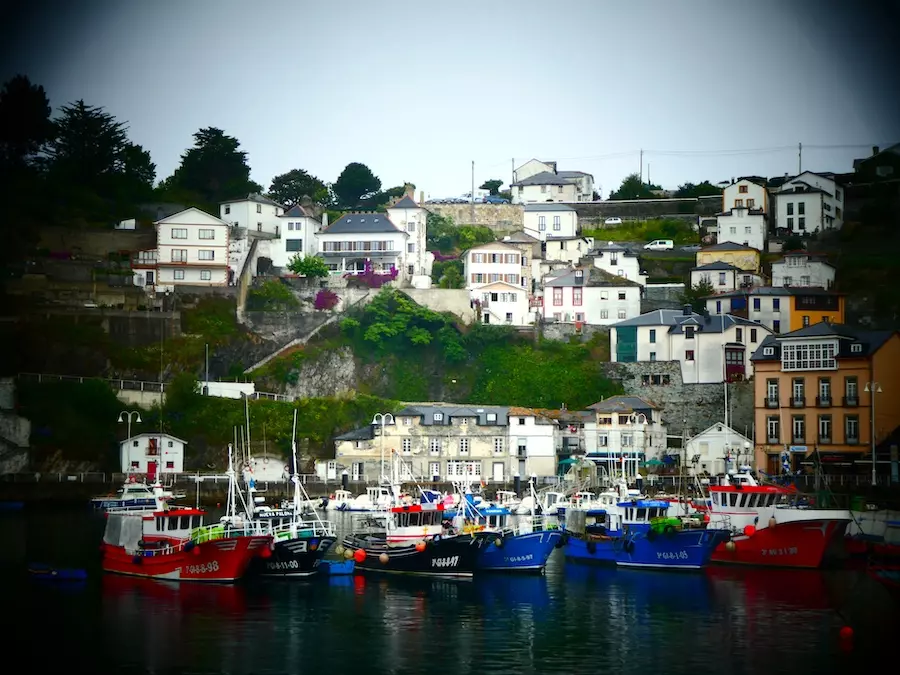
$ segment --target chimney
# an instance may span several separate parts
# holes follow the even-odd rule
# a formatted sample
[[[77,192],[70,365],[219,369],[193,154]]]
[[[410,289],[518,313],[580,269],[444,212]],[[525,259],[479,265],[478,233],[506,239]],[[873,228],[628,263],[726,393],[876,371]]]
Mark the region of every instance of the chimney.
[[[421,204],[425,203],[425,195],[424,191],[420,190],[419,195],[419,199],[418,203]]]
[[[326,211],[322,213],[322,224],[321,229],[323,230],[327,228],[328,226],[328,215],[327,211]]]
[[[407,182],[404,186],[404,195],[415,201],[415,186]]]
[[[873,146],[872,148],[872,152],[873,156],[878,154],[880,151],[880,150],[879,146]]]
[[[691,316],[693,312],[692,310],[692,306],[689,304],[685,304],[683,307],[683,316]]]

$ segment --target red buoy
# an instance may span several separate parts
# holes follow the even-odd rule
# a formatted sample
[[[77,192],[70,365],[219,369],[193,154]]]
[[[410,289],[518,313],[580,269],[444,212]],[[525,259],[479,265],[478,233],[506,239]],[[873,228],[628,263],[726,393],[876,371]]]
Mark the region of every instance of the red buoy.
[[[362,549],[357,549],[354,553],[354,558],[357,563],[361,563],[365,561],[366,557],[366,552]]]
[[[195,556],[199,556],[201,552],[201,550],[199,546],[195,546],[192,550],[192,554]]]
[[[272,551],[269,547],[265,547],[260,551],[260,555],[263,559],[267,559],[271,557],[272,555]]]
[[[842,640],[849,640],[853,638],[854,632],[851,626],[845,626],[840,629],[840,636]]]
[[[749,537],[754,535],[756,531],[755,525],[749,524],[743,528],[743,533],[747,536]]]

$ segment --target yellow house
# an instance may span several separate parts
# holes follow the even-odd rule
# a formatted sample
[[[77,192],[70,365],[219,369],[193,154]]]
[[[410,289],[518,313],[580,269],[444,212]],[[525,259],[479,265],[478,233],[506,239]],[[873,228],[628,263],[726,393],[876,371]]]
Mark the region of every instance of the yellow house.
[[[745,271],[756,273],[760,273],[761,263],[760,252],[754,248],[731,242],[724,242],[702,248],[696,255],[696,267],[716,262],[724,262]]]
[[[763,324],[775,333],[786,333],[823,322],[834,324],[843,324],[845,320],[845,295],[820,288],[806,287],[770,287],[766,286],[743,291],[738,291],[710,296],[705,299],[707,311],[711,314],[731,314]]]

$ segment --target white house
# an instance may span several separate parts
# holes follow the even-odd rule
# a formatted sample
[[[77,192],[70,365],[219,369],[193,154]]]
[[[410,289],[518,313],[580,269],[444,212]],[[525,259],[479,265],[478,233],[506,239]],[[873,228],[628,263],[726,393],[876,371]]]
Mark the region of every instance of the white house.
[[[153,476],[159,473],[182,473],[184,469],[184,449],[187,442],[169,434],[148,432],[139,434],[120,442],[120,461],[122,473],[135,473]]]
[[[367,261],[371,262],[373,270],[379,273],[386,273],[396,268],[398,272],[398,279],[408,279],[407,252],[408,233],[398,228],[385,213],[348,213],[326,227],[322,228],[318,234],[317,254],[323,258],[333,274],[364,273]]]
[[[533,323],[534,316],[529,307],[528,293],[523,288],[504,282],[494,282],[480,287],[470,292],[473,300],[480,302],[480,319],[483,324],[499,324],[525,326]]]
[[[570,265],[577,265],[585,255],[586,257],[593,247],[593,239],[589,237],[582,237],[575,236],[571,237],[547,237],[544,248],[544,261],[549,262],[553,261],[560,262],[564,262]]]
[[[523,483],[533,474],[539,476],[552,476],[556,474],[557,464],[556,452],[558,429],[557,423],[539,410],[519,407],[510,407],[508,411],[508,434],[507,445],[509,449],[509,457],[508,476],[521,476]],[[495,462],[492,466],[492,479],[498,481],[499,465]]]
[[[766,213],[760,209],[749,209],[745,207],[732,207],[727,211],[717,214],[717,241],[741,243],[746,246],[762,251],[766,251],[766,244],[768,237],[768,223]]]
[[[806,251],[784,253],[782,260],[772,263],[772,286],[797,286],[820,287],[830,290],[833,286],[835,279],[835,269],[824,256],[807,253]]]
[[[407,233],[406,246],[406,274],[413,280],[413,284],[417,287],[422,287],[422,277],[426,278],[430,286],[431,268],[434,256],[426,250],[426,231],[427,211],[413,200],[413,189],[410,185],[407,192],[402,198],[387,209],[388,216],[397,228]]]
[[[220,218],[233,225],[251,231],[279,236],[282,223],[279,217],[286,211],[282,205],[262,195],[255,193],[250,193],[247,197],[230,200],[220,203]]]
[[[156,222],[157,236],[157,285],[163,288],[183,285],[206,286],[226,286],[229,281],[229,237],[231,228],[227,222],[196,208],[192,207]]]
[[[549,237],[560,238],[574,238],[578,232],[578,220],[576,211],[572,207],[556,203],[529,203],[524,206],[524,232],[542,241],[546,241]]]
[[[742,288],[746,289],[763,284],[763,278],[756,274],[739,268],[722,260],[691,268],[691,288],[703,282],[709,283],[713,288],[713,293],[721,293],[730,292]]]
[[[667,441],[666,427],[662,422],[659,407],[637,396],[613,396],[588,407],[592,414],[584,423],[584,439],[587,458],[606,468],[609,473],[621,472],[624,458],[625,473],[631,477],[636,476],[641,465],[649,459],[659,458],[666,453]]]
[[[750,439],[720,421],[685,441],[682,461],[685,466],[692,467],[697,474],[707,473],[711,475],[724,474],[728,468],[735,469],[743,464],[750,464],[753,460],[753,444]]]
[[[803,234],[841,228],[843,221],[843,190],[829,175],[805,172],[781,184],[775,196],[776,206],[776,227],[794,234]]]
[[[316,254],[318,243],[317,235],[322,228],[327,227],[327,215],[324,213],[320,222],[309,208],[299,205],[295,205],[278,217],[280,222],[279,228],[280,237],[267,243],[273,266],[280,268],[286,268],[289,262],[296,256],[303,257]]]
[[[615,242],[610,241],[606,244],[597,247],[594,252],[593,266],[613,275],[637,282],[642,286],[646,286],[647,276],[641,272],[639,258],[628,250]]]
[[[464,260],[466,288],[471,291],[479,288],[484,285],[501,281],[520,288],[529,294],[531,290],[531,262],[527,257],[517,246],[502,242],[492,242],[473,247],[466,251]]]
[[[556,161],[545,162],[533,159],[514,170],[511,186],[511,201],[515,204],[524,204],[542,202],[586,202],[593,201],[593,177],[588,173],[577,171],[558,171]]]
[[[661,309],[612,325],[610,331],[611,362],[639,362],[676,361],[680,363],[683,382],[687,384],[714,383],[747,379],[752,376],[752,363],[750,358],[757,347],[772,331],[767,327],[737,316],[695,314],[687,304],[683,310]]]
[[[551,319],[562,322],[584,322],[591,325],[609,325],[622,320],[640,315],[641,287],[638,283],[608,273],[594,267],[585,267],[568,270],[557,276],[544,279],[543,315],[545,320]]]
[[[769,214],[769,199],[765,179],[758,177],[742,177],[723,189],[723,199],[722,212],[726,212],[732,209],[741,209],[756,210]]]

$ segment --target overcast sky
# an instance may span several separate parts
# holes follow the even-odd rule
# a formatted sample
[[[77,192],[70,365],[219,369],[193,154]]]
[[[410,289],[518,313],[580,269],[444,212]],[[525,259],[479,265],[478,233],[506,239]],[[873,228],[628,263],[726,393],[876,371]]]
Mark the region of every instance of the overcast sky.
[[[854,157],[870,155],[871,147],[900,141],[896,45],[883,38],[897,25],[898,14],[868,2],[838,3],[827,0],[758,0],[752,3],[715,0],[420,1],[410,0],[245,1],[217,0],[76,0],[69,2],[31,0],[23,15],[0,26],[2,81],[19,72],[45,87],[54,107],[82,98],[128,122],[131,139],[152,152],[159,180],[172,173],[197,128],[215,126],[238,138],[249,157],[253,179],[267,187],[274,175],[300,167],[331,183],[349,161],[365,162],[388,188],[409,180],[431,196],[456,196],[470,189],[472,160],[478,184],[489,178],[510,179],[511,167],[533,157],[558,161],[560,169],[590,171],[606,196],[627,173],[640,169],[640,148],[651,180],[671,189],[686,181],[719,181],[743,174],[778,175],[798,170],[797,144],[803,142],[803,169],[849,171]]]

